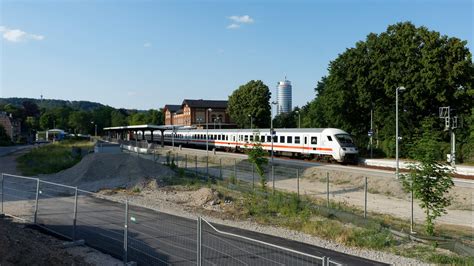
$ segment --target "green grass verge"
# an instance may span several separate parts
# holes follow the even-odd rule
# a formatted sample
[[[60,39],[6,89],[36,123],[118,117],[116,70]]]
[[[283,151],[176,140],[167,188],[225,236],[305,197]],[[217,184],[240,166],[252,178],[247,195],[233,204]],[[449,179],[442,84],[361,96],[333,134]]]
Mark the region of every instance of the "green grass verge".
[[[58,172],[71,167],[78,163],[82,159],[81,150],[88,150],[92,148],[93,144],[87,141],[62,141],[32,149],[31,151],[17,158],[18,168],[23,175],[32,176],[40,174],[50,174]],[[77,152],[72,152],[74,148]]]

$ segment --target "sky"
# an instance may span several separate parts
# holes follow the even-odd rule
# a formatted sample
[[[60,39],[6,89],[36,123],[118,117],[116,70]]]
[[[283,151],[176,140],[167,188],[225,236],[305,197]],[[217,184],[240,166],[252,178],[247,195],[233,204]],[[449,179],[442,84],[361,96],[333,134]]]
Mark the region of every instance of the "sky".
[[[328,64],[339,55],[372,32],[381,33],[391,24],[406,21],[467,41],[469,49],[473,52],[473,0],[418,1],[360,0],[309,1],[255,0],[227,1],[223,0],[193,1],[95,0],[29,0],[0,0],[0,97],[22,97],[73,100],[85,100],[103,103],[118,108],[142,109],[161,108],[166,104],[181,104],[183,99],[203,99],[226,100],[235,89],[253,79],[264,81],[276,99],[276,83],[286,77],[293,84],[293,106],[301,106],[315,98],[314,89],[318,81],[327,74]]]

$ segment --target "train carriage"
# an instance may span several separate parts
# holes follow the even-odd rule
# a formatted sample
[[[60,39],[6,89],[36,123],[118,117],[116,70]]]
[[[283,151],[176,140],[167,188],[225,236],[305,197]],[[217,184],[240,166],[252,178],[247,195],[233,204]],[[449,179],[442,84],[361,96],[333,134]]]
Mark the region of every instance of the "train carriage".
[[[274,129],[273,140],[273,150],[275,154],[316,158],[334,160],[338,162],[356,162],[358,155],[358,150],[349,134],[341,129],[331,128],[293,128],[289,129]],[[256,143],[260,143],[263,149],[269,151],[272,149],[272,137],[269,129],[208,129],[180,128],[173,131],[165,131],[164,141],[169,144],[188,146],[201,147],[208,145],[211,150],[213,148],[230,151],[237,151],[247,149],[253,147]],[[158,132],[154,132],[154,140],[160,139],[162,133]],[[145,138],[149,140],[151,139],[150,133],[145,133]]]

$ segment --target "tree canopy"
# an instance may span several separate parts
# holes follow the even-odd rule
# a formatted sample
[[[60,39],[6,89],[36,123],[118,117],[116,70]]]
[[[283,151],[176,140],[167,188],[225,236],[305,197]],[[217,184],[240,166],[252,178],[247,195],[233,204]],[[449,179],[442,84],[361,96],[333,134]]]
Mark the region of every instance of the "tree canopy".
[[[271,114],[270,103],[271,94],[269,88],[260,80],[251,80],[246,85],[242,85],[229,96],[228,111],[231,118],[240,128],[250,128],[250,118],[252,116],[253,126],[258,128],[269,127]]]
[[[438,117],[438,107],[449,106],[456,108],[455,114],[461,117],[470,117],[474,103],[474,70],[471,53],[466,46],[467,42],[454,37],[449,37],[423,27],[417,27],[408,21],[389,26],[386,31],[379,34],[370,33],[364,41],[357,42],[355,47],[348,49],[329,64],[329,74],[318,83],[316,90],[317,97],[303,108],[303,125],[310,127],[334,127],[341,128],[353,134],[361,146],[368,141],[367,132],[370,128],[370,110],[374,110],[374,125],[376,137],[380,142],[380,147],[387,156],[394,155],[395,131],[395,93],[397,87],[404,86],[406,90],[399,94],[400,126],[400,134],[403,138],[401,151],[403,156],[409,145],[414,142],[415,132],[421,128],[421,122]],[[443,122],[439,119],[430,130],[443,131]],[[458,133],[465,134],[469,127],[467,126]],[[445,132],[444,137],[449,138]]]

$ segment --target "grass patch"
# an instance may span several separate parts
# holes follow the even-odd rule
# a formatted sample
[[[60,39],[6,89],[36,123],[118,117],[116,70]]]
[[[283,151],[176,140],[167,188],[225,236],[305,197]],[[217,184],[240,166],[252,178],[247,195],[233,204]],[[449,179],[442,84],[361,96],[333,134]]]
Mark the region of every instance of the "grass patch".
[[[40,174],[50,174],[58,172],[71,167],[78,163],[82,158],[82,150],[88,150],[92,148],[93,144],[87,141],[73,141],[69,140],[69,141],[58,142],[33,149],[29,152],[17,158],[18,168],[22,173],[23,175],[32,176]]]

